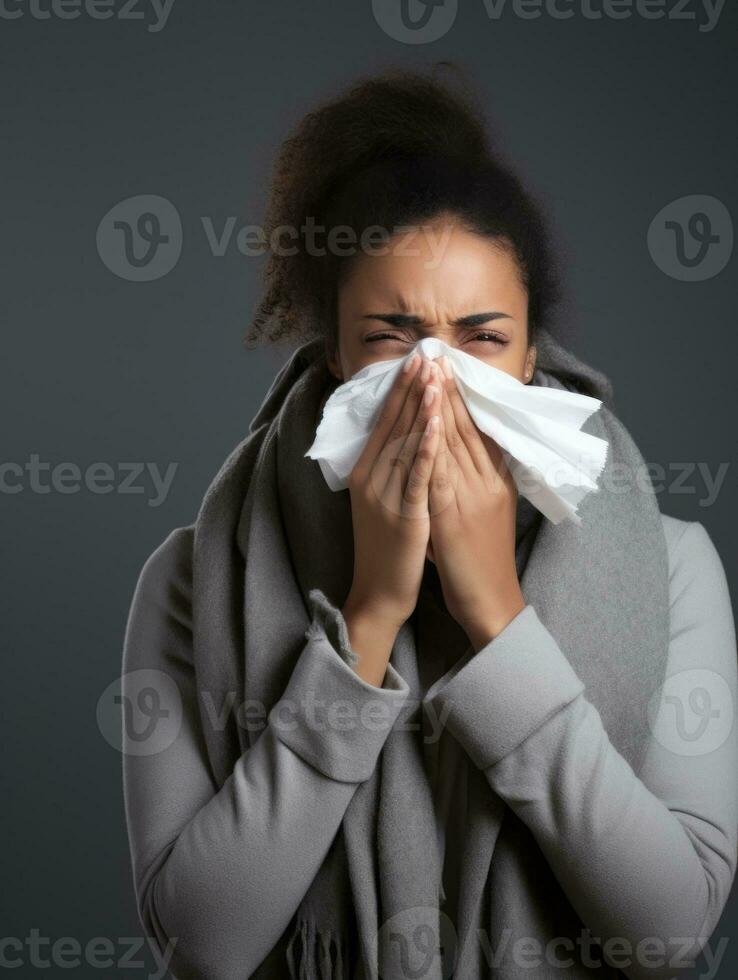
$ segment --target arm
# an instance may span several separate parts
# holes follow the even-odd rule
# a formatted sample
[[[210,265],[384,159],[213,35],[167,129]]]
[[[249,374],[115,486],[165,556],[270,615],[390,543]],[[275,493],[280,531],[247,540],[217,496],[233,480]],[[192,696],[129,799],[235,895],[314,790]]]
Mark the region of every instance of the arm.
[[[721,712],[714,728],[706,727],[702,744],[680,738],[674,700],[664,698],[639,778],[610,742],[597,710],[587,699],[581,682],[530,604],[433,695],[435,711],[450,710],[448,725],[492,787],[530,829],[581,920],[603,941],[626,940],[632,962],[616,944],[612,963],[632,979],[674,976],[675,968],[689,966],[702,949],[720,918],[735,874],[738,813],[738,745],[734,720],[737,688],[735,631],[726,579],[719,556],[703,526],[694,521],[675,545],[671,563],[671,632],[668,675],[694,669],[704,672],[686,686],[673,679],[665,690],[687,705],[688,690],[708,683],[713,707]],[[696,729],[694,715],[686,726]]]
[[[136,670],[159,671],[165,676],[162,702],[180,699],[183,716],[175,739],[151,754],[123,753],[126,814],[138,910],[144,927],[163,952],[174,943],[172,968],[179,978],[232,978],[249,976],[279,940],[312,881],[335,836],[346,809],[359,783],[370,776],[388,733],[410,690],[390,664],[382,688],[365,683],[355,672],[340,614],[317,589],[311,593],[312,618],[304,647],[285,690],[254,745],[238,759],[222,788],[214,786],[208,765],[198,704],[199,695],[193,668],[190,611],[192,529],[179,529],[147,560],[138,583],[127,627],[123,666],[123,699],[136,705]],[[357,724],[347,726],[345,714],[331,725],[330,706],[339,703],[357,708]],[[321,703],[309,696],[320,690]]]

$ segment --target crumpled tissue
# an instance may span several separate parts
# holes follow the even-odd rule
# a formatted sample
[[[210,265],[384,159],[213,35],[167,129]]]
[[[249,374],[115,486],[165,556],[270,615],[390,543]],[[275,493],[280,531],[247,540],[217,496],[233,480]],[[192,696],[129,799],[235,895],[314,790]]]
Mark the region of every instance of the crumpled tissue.
[[[576,508],[587,494],[598,489],[597,482],[606,461],[608,441],[580,430],[586,421],[603,403],[597,398],[561,389],[525,384],[511,375],[434,337],[421,339],[404,357],[370,363],[334,390],[325,403],[315,438],[305,456],[317,460],[327,483],[333,492],[346,488],[350,474],[365,445],[385,399],[405,361],[417,350],[431,359],[447,354],[460,394],[476,427],[498,443],[520,495],[525,497],[555,525],[566,519],[582,525]]]

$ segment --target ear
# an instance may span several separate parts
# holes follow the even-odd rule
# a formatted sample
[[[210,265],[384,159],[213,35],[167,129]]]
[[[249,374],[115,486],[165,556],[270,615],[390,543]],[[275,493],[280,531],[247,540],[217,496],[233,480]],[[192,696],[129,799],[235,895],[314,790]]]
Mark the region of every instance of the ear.
[[[525,375],[529,382],[532,378],[535,368],[537,352],[535,345],[531,345],[528,350],[525,361]]]
[[[326,359],[330,373],[340,381],[343,381],[343,375],[337,350],[332,346],[326,348]]]

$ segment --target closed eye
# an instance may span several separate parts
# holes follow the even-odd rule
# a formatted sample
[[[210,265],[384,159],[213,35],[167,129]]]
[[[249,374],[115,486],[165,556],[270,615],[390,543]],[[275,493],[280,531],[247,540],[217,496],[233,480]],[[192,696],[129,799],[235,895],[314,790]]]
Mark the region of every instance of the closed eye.
[[[423,317],[416,314],[400,312],[381,312],[378,311],[362,315],[363,320],[381,320],[391,329],[378,331],[364,337],[365,343],[392,342],[408,346],[417,342],[420,334],[427,333]],[[465,346],[476,342],[495,345],[499,350],[509,344],[510,338],[505,333],[494,329],[478,329],[495,321],[511,319],[509,314],[499,311],[483,311],[456,318],[449,322],[458,330],[459,346]]]
[[[501,347],[509,344],[509,339],[493,331],[480,331],[465,340],[464,344],[471,343],[477,341],[496,344]],[[384,340],[395,341],[403,343],[410,343],[415,341],[399,335],[387,332],[382,332],[365,337],[367,343],[375,342]]]
[[[385,339],[395,340],[405,342],[409,342],[407,339],[396,334],[392,334],[387,332],[380,333],[371,335],[365,338],[367,342],[372,342]]]
[[[479,340],[486,342],[491,342],[504,346],[509,343],[508,338],[494,332],[486,331],[482,331],[472,336],[467,342]]]

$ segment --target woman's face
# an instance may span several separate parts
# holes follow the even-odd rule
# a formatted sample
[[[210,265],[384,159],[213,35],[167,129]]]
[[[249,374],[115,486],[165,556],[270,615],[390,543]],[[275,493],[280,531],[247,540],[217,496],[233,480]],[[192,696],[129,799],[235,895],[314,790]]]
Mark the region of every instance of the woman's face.
[[[524,381],[532,375],[536,349],[527,345],[527,296],[516,262],[508,250],[486,238],[465,230],[451,218],[443,217],[393,238],[386,247],[386,254],[367,254],[357,258],[340,290],[338,300],[338,351],[328,357],[330,370],[338,380],[347,381],[360,369],[376,361],[403,357],[422,337],[435,337]]]

